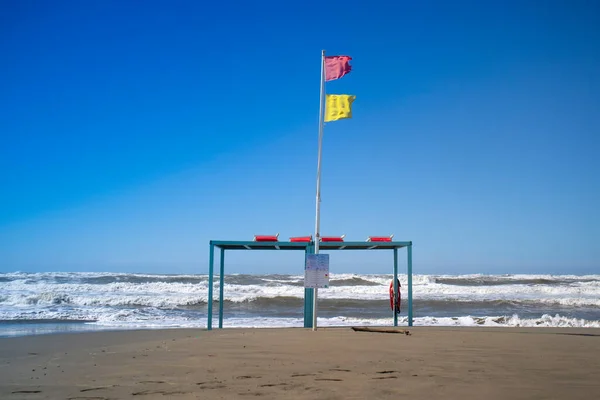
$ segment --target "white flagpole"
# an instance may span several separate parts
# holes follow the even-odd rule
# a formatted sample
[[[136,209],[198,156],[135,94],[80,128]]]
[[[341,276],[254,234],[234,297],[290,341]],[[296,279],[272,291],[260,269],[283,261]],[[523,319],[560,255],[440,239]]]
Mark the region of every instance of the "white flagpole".
[[[319,126],[318,151],[317,178],[316,199],[315,237],[315,254],[319,254],[320,234],[320,189],[321,167],[322,143],[323,134],[324,116],[325,84],[325,50],[322,50],[321,65],[320,105]],[[313,318],[312,329],[314,332],[317,328],[317,304],[318,288],[314,288],[313,305]]]

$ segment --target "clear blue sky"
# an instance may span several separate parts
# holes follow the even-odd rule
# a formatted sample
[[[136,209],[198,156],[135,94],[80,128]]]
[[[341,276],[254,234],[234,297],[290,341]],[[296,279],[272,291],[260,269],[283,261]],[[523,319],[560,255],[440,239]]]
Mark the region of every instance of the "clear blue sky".
[[[280,233],[281,238],[312,234],[314,227],[320,55],[322,48],[330,55],[351,55],[353,71],[343,79],[327,83],[327,93],[356,94],[352,119],[329,123],[325,128],[322,181],[322,233],[363,241],[369,235],[394,235],[397,240],[413,240],[415,273],[600,273],[600,6],[595,1],[412,2],[206,1],[0,1],[0,271],[67,271],[206,272],[209,239],[251,240],[254,234]],[[266,252],[241,252],[228,255],[228,271],[302,273],[302,255]],[[391,272],[391,254],[367,252],[332,253],[333,272]]]

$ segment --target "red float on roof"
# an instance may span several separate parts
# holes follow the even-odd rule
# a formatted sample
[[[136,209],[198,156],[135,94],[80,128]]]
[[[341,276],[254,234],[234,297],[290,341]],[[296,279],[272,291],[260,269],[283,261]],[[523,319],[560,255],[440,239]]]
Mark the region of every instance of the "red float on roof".
[[[322,236],[321,239],[322,242],[343,242],[345,235],[342,235],[337,237],[329,236]]]
[[[378,236],[369,236],[367,240],[369,242],[391,242],[394,235],[393,234],[388,237]]]
[[[296,237],[291,237],[290,240],[290,242],[311,242],[312,240],[312,235],[308,236]]]
[[[278,241],[279,232],[277,235],[254,235],[254,241],[261,242],[274,242]]]

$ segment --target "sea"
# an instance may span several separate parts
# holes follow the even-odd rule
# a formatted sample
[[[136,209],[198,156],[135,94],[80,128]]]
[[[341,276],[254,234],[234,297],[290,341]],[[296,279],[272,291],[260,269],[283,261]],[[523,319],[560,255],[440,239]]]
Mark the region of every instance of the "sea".
[[[0,337],[110,330],[173,328],[207,328],[208,277],[204,275],[163,275],[120,273],[88,273],[68,272],[34,273],[15,272],[0,274]],[[600,275],[413,275],[413,325],[420,326],[521,327],[561,327],[600,328]],[[224,277],[223,328],[303,327],[304,275],[263,275],[231,274]],[[329,287],[318,291],[318,326],[326,327],[347,326],[393,326],[393,314],[389,302],[390,274],[331,274]],[[407,276],[400,275],[402,303],[398,321],[400,326],[407,326]],[[217,275],[214,286],[213,327],[218,326],[219,294],[219,280]]]

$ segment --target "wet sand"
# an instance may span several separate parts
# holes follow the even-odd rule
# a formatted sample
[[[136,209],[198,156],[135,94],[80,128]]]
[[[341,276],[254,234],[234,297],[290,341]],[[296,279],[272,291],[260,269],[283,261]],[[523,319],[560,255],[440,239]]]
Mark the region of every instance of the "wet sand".
[[[386,333],[355,332],[349,328],[321,328],[315,332],[309,329],[228,329],[211,331],[184,329],[61,334],[0,339],[0,399],[11,399],[201,399],[262,398],[267,399],[433,399],[600,399],[600,329],[506,328],[456,328],[412,327],[409,335]]]

